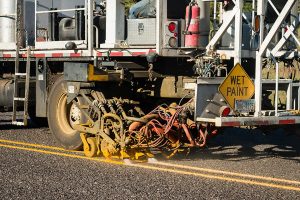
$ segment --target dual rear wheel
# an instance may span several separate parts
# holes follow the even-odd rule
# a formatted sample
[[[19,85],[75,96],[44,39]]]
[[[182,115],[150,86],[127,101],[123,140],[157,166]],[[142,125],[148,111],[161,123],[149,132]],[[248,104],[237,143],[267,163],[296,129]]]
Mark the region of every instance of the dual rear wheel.
[[[67,105],[67,83],[63,77],[58,78],[54,84],[51,90],[48,100],[48,113],[47,115],[49,127],[52,133],[56,139],[65,149],[72,150],[81,150],[83,145],[80,136],[80,132],[73,129],[71,125],[79,121],[80,121],[82,116],[79,109],[71,103]],[[75,100],[81,104],[80,99]]]

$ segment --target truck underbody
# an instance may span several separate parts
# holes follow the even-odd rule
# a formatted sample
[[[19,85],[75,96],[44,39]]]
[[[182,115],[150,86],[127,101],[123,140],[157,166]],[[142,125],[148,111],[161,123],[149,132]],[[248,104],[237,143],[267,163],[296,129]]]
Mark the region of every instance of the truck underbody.
[[[15,35],[10,38],[0,37],[0,107],[7,111],[13,110],[13,125],[27,125],[28,114],[33,121],[47,118],[52,133],[63,147],[73,150],[84,148],[85,154],[90,157],[97,156],[128,158],[136,159],[153,156],[151,150],[156,149],[168,151],[170,157],[182,148],[205,147],[207,139],[219,133],[222,127],[255,127],[279,125],[295,125],[300,123],[300,84],[291,73],[288,78],[281,78],[279,68],[282,63],[287,68],[292,68],[299,60],[299,41],[294,33],[299,24],[298,0],[288,0],[282,5],[282,1],[178,1],[175,7],[171,1],[156,0],[156,18],[126,19],[125,7],[120,0],[101,1],[83,0],[53,2],[46,0],[39,1],[33,0],[24,1],[17,0],[12,4],[0,1],[2,5],[10,6],[11,12],[0,11],[0,16],[7,20],[0,21],[1,31],[7,22],[16,27],[8,33]],[[239,76],[246,78],[242,74],[230,77],[238,62],[250,82],[254,82],[254,98],[246,96],[247,90],[242,90]],[[236,83],[238,93],[227,85],[227,96],[220,92],[220,88],[227,78],[237,78]],[[280,90],[285,92],[285,108],[280,107],[279,96]],[[197,38],[197,46],[190,46],[186,43],[192,37]],[[195,22],[200,24],[196,33],[189,29]],[[213,28],[210,27],[210,5],[213,9]],[[273,78],[263,72],[273,68],[275,72]],[[243,12],[244,4],[253,8],[251,12]],[[200,15],[193,19],[193,9],[200,10]],[[275,97],[274,103],[267,99],[271,91]],[[22,111],[23,115],[18,117],[16,111]],[[247,89],[250,85],[242,86]],[[222,17],[217,18],[217,13]],[[272,17],[275,13],[278,17]]]

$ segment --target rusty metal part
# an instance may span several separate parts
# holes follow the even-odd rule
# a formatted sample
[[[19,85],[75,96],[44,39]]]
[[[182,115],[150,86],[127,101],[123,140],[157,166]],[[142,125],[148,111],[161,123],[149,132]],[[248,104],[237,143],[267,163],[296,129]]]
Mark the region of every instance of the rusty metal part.
[[[143,113],[141,109],[137,106],[139,102],[127,99],[114,98],[110,99],[106,99],[102,93],[98,91],[91,91],[91,94],[79,93],[88,105],[80,106],[73,102],[80,110],[73,108],[73,118],[76,120],[79,112],[85,116],[88,115],[86,124],[74,124],[73,128],[85,134],[82,139],[84,144],[84,151],[87,156],[94,156],[101,151],[102,155],[107,158],[116,157],[124,159],[141,159],[153,154],[147,151],[151,148],[172,152],[167,157],[171,158],[177,153],[182,151],[181,149],[185,147],[204,147],[206,144],[208,133],[211,127],[207,125],[197,129],[196,123],[193,120],[189,119],[187,114],[194,103],[193,99],[182,105],[173,102],[170,106],[164,105],[159,106],[148,114],[141,117],[134,116],[132,110],[137,109],[139,115]],[[86,137],[88,135],[93,137]]]
[[[91,81],[98,82],[104,82],[113,81],[117,81],[117,82],[122,80],[123,78],[124,80],[124,70],[118,70],[111,72],[107,72],[103,70],[97,69],[97,71],[93,64],[89,64],[88,69],[88,73],[87,75],[88,81],[93,82]]]
[[[97,155],[98,149],[96,141],[96,138],[87,138],[87,142],[89,145],[89,150],[86,150],[88,149],[84,147],[84,154],[88,157],[95,157]]]
[[[101,119],[101,123],[100,130],[105,130],[106,126],[110,123],[112,130],[115,135],[115,138],[121,142],[125,142],[124,125],[122,120],[118,115],[109,113],[107,113],[103,115]],[[110,119],[110,122],[108,122],[106,121]],[[116,121],[111,121],[111,120],[115,120]]]
[[[105,140],[102,140],[101,144],[100,145],[101,151],[103,155],[105,158],[109,158],[111,157],[119,151],[115,148],[116,147],[109,142]]]
[[[186,88],[186,85],[191,85],[195,84],[195,79],[188,77],[179,76],[177,77],[166,77],[162,79],[162,82],[158,91],[160,91],[155,93],[155,96],[166,98],[182,98],[183,96],[186,98],[192,98],[194,95],[194,90]]]
[[[138,121],[134,122],[129,126],[129,132],[134,131],[141,127],[143,124],[142,122],[136,122]],[[160,116],[157,114],[148,114],[143,117],[141,119],[146,121],[146,123],[153,119],[156,119]]]
[[[124,113],[122,113],[122,117],[123,116],[125,120],[134,122],[147,123],[147,120],[145,120],[141,118],[129,117]]]
[[[95,157],[97,155],[99,147],[98,149],[98,146],[96,140],[96,138],[87,137],[87,135],[83,133],[81,133],[80,136],[83,143],[83,148],[85,156],[90,157]]]
[[[134,110],[141,116],[145,116],[145,114],[140,107],[136,106],[135,105]]]
[[[180,147],[203,147],[206,145],[207,137],[207,127],[203,127],[198,131],[197,128],[196,123],[189,119],[183,121],[178,119],[184,111],[185,112],[187,108],[193,104],[193,100],[192,100],[180,107],[177,103],[173,103],[167,107],[163,106],[158,107],[147,115],[146,115],[149,120],[147,124],[136,123],[132,123],[129,128],[130,135],[133,139],[133,147],[137,147],[146,148],[146,147],[167,149],[167,150],[172,152],[168,157],[172,157],[178,152],[180,152]],[[158,117],[153,118],[149,117],[152,115],[158,115]],[[206,130],[204,133],[202,129]]]
[[[122,106],[122,102],[118,99],[114,98],[114,100],[110,101],[109,100],[109,105],[111,105],[113,101],[113,103],[115,103],[118,109],[121,113],[123,118],[128,121],[139,122],[143,123],[147,123],[147,121],[141,118],[131,117],[127,116]],[[130,103],[130,102],[131,101],[127,102]]]

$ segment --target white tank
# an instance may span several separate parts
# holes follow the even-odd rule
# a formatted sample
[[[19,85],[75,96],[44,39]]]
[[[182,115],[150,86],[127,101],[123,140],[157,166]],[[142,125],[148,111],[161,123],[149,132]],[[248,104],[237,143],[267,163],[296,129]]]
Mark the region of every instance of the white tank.
[[[210,2],[205,2],[202,0],[197,0],[197,3],[200,8],[200,31],[199,29],[200,35],[199,46],[201,47],[205,47],[208,45],[210,29]]]
[[[5,16],[2,15],[9,15],[14,14],[16,9],[15,4],[15,0],[0,0],[0,16],[1,14],[0,21],[0,43],[11,43],[15,42],[15,21],[13,17]]]

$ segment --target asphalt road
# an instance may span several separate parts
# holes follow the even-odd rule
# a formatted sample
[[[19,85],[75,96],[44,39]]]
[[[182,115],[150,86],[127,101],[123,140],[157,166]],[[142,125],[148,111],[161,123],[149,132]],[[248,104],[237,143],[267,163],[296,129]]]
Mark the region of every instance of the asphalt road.
[[[41,128],[18,128],[7,125],[11,116],[0,113],[0,199],[293,199],[300,199],[300,136],[288,134],[281,130],[274,131],[270,134],[266,135],[259,131],[254,131],[231,129],[211,140],[206,149],[194,151],[188,156],[178,156],[171,160],[165,160],[160,156],[150,162],[139,163],[135,162],[125,163],[119,160],[108,160],[101,158],[88,159],[80,152],[65,151],[56,143],[47,127]]]

